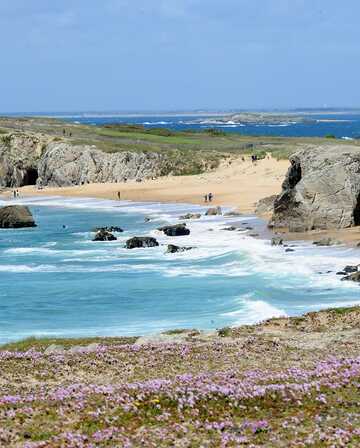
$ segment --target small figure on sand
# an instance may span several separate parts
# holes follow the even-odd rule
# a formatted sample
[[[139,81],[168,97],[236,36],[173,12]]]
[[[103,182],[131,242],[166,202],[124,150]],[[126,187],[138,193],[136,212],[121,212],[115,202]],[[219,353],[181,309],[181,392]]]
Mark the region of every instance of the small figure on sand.
[[[13,190],[13,196],[15,200],[16,197],[16,190]]]
[[[208,197],[209,202],[212,202],[213,198],[213,194],[211,192],[210,194],[209,192]]]
[[[204,196],[204,202],[207,203],[208,201],[208,196],[206,193]]]
[[[117,193],[118,200],[122,199],[121,198],[121,193],[119,190]]]

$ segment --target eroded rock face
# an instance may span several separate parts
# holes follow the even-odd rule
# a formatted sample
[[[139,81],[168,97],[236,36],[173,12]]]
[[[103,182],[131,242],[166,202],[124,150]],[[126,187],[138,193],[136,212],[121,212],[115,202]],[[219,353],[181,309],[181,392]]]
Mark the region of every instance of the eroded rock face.
[[[141,179],[161,175],[163,169],[166,164],[166,158],[160,154],[156,153],[119,152],[111,154],[100,151],[94,147],[85,145],[72,146],[66,143],[53,142],[49,144],[45,153],[41,159],[38,166],[39,180],[43,185],[56,186],[64,186],[79,185],[89,183],[122,182],[125,179]]]
[[[258,215],[262,215],[269,214],[273,213],[274,209],[274,203],[277,198],[277,195],[271,195],[273,196],[266,197],[260,200],[256,203],[255,213]]]
[[[29,134],[15,133],[1,136],[0,141],[0,186],[13,188],[28,185],[35,185],[38,178],[38,173],[37,166],[47,141],[40,136]]]
[[[0,228],[16,228],[35,227],[36,225],[33,217],[28,207],[26,206],[14,205],[16,206],[8,206],[0,208]]]
[[[322,229],[343,228],[360,225],[360,147],[347,145],[328,145],[324,146],[310,146],[290,157],[291,166],[282,187],[282,191],[275,201],[274,206],[274,211],[270,226],[277,228],[286,228],[292,231],[306,231],[316,229]]]
[[[0,136],[0,186],[13,188],[28,185],[54,186],[58,187],[84,184],[89,183],[120,182],[125,179],[143,179],[160,176],[171,171],[172,166],[167,156],[154,152],[145,153],[122,151],[114,153],[108,153],[98,150],[95,146],[83,145],[73,145],[48,135],[29,133],[15,132]]]

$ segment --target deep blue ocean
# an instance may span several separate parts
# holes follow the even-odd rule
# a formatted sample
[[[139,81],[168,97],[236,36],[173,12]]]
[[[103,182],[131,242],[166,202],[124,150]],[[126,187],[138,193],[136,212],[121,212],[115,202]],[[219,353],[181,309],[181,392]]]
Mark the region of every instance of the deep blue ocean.
[[[301,114],[311,122],[296,123],[291,121],[284,121],[274,124],[256,123],[258,124],[243,123],[235,124],[229,118],[228,122],[224,123],[217,120],[216,116],[202,115],[132,115],[83,113],[73,114],[53,114],[52,116],[59,117],[66,121],[75,122],[92,125],[99,125],[119,123],[126,124],[126,123],[139,124],[143,125],[148,128],[157,127],[163,127],[175,130],[205,130],[209,128],[215,128],[232,133],[239,133],[244,135],[265,136],[269,135],[274,136],[299,137],[323,137],[327,135],[333,135],[338,138],[351,139],[356,139],[360,138],[360,112],[354,113],[346,112],[330,114],[325,112],[317,114]]]
[[[67,199],[60,197],[17,199],[16,202],[30,205],[38,227],[32,229],[0,230],[0,343],[32,336],[53,336],[138,335],[157,332],[172,328],[189,328],[214,329],[230,325],[256,322],[272,316],[301,314],[307,311],[328,307],[360,303],[359,286],[341,281],[336,273],[346,265],[360,263],[359,251],[345,247],[333,248],[319,248],[297,241],[293,252],[285,253],[285,248],[271,246],[269,240],[250,238],[249,231],[231,232],[221,229],[230,224],[241,224],[261,230],[265,224],[250,215],[239,218],[203,217],[190,223],[191,236],[167,237],[155,229],[163,223],[179,223],[179,215],[191,211],[204,211],[202,207],[177,204],[135,203],[88,199]],[[93,242],[92,228],[105,225],[120,225],[124,230],[115,242]],[[160,246],[155,248],[128,250],[124,248],[125,240],[136,235],[152,235],[158,239]],[[194,247],[192,251],[176,254],[165,254],[168,243]],[[0,200],[0,206],[14,202]],[[152,218],[146,223],[144,217]]]

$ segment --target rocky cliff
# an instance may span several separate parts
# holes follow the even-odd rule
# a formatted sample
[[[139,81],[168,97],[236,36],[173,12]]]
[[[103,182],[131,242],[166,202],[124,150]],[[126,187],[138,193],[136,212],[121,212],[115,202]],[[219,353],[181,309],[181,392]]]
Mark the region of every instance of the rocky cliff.
[[[322,229],[343,228],[360,225],[360,147],[349,145],[326,145],[322,146],[310,146],[290,157],[291,166],[282,187],[282,192],[275,201],[273,215],[270,225],[276,228],[287,228],[291,231],[305,231],[315,229]]]
[[[53,142],[48,145],[44,154],[40,159],[38,165],[39,180],[43,185],[62,186],[90,183],[119,182],[125,179],[142,179],[160,175],[166,170],[167,160],[162,154],[155,153],[120,152],[109,154],[98,150],[93,146],[72,146],[66,143]]]
[[[18,133],[3,135],[0,140],[0,186],[5,187],[20,187],[24,185],[35,184],[37,180],[37,168],[38,162],[41,157],[46,145],[47,141],[44,137],[30,134]]]
[[[13,133],[0,137],[0,186],[7,187],[18,187],[38,184],[56,186],[67,186],[87,183],[118,182],[128,179],[143,179],[168,173],[171,168],[168,158],[160,153],[152,152],[139,152],[121,151],[113,153],[108,153],[98,150],[95,146],[85,145],[73,145],[68,142],[55,138],[43,135],[19,133]]]

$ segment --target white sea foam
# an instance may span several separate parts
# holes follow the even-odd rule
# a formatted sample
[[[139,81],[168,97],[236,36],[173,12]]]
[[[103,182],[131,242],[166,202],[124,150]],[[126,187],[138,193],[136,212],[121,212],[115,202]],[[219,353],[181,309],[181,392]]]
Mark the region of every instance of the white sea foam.
[[[223,313],[223,316],[230,317],[233,321],[233,325],[251,324],[260,322],[270,318],[277,317],[283,317],[287,316],[286,312],[282,309],[278,308],[263,300],[260,300],[253,297],[253,294],[249,294],[241,298],[236,301],[241,308],[231,312]]]

